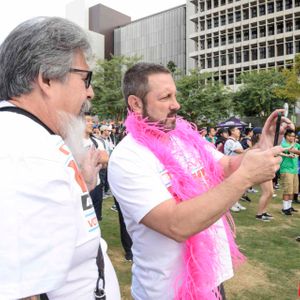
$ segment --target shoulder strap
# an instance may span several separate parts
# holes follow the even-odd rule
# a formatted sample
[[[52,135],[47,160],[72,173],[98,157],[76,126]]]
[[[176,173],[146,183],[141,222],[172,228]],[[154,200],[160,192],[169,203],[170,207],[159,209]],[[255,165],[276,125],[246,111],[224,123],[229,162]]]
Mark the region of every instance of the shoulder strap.
[[[5,111],[11,112],[23,115],[29,118],[34,121],[40,125],[50,133],[48,134],[54,135],[55,133],[46,125],[39,119],[35,116],[29,112],[21,108],[13,106],[6,106],[8,107],[4,107],[0,108],[0,112]]]
[[[96,140],[94,140],[96,139],[92,137],[94,136],[90,136],[90,138],[94,145],[96,149],[98,148],[98,144]]]

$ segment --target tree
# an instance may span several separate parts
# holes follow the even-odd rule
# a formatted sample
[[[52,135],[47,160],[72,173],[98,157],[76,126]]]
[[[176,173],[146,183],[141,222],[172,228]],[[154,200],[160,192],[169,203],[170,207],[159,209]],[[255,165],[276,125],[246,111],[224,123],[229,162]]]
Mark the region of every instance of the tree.
[[[92,102],[92,112],[101,116],[101,118],[112,118],[118,120],[122,120],[125,114],[126,108],[122,93],[122,81],[123,75],[125,71],[141,59],[138,57],[112,56],[110,60],[97,60],[96,67],[94,72],[93,81],[93,87],[95,95],[94,99]]]
[[[206,125],[214,125],[221,120],[229,116],[232,107],[231,103],[232,95],[231,91],[225,88],[224,85],[219,82],[214,82],[212,79],[212,74],[208,73],[199,74],[199,70],[196,69],[191,71],[189,75],[186,75],[177,80],[178,99],[181,105],[180,114],[189,120],[197,124]]]
[[[167,67],[172,74],[174,74],[177,68],[177,67],[174,61],[170,60],[167,64]]]
[[[266,117],[275,109],[283,105],[284,101],[278,94],[279,90],[285,87],[285,79],[284,74],[276,70],[265,70],[267,71],[253,72],[249,72],[241,74],[241,79],[243,83],[239,90],[235,93],[233,99],[234,105],[234,109],[239,112],[240,115],[249,116],[255,116]]]

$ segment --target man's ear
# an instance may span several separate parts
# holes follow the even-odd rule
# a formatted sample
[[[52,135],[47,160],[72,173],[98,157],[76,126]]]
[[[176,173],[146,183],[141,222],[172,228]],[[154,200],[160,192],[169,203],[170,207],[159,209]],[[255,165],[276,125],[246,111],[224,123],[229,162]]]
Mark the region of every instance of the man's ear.
[[[51,86],[51,82],[50,79],[44,78],[40,72],[39,74],[36,81],[38,85],[43,92],[43,93],[48,94],[50,90]]]
[[[142,100],[138,97],[134,95],[130,95],[128,98],[128,105],[133,112],[142,113],[143,109],[143,104]]]

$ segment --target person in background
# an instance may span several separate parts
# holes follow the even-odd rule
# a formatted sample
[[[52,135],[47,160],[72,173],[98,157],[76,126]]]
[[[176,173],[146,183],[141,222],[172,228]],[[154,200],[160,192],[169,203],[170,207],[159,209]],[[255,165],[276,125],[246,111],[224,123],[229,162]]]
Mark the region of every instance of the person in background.
[[[273,185],[272,181],[267,181],[260,184],[261,190],[261,194],[258,203],[258,207],[256,217],[256,219],[261,221],[268,222],[273,219],[273,216],[269,213],[267,212],[267,208],[269,203],[273,196]],[[255,132],[256,133],[252,135],[251,141],[251,145],[254,146],[258,143],[262,132],[262,128],[256,128]]]
[[[244,136],[241,140],[241,142],[240,142],[244,150],[246,150],[252,147],[252,143],[253,129],[251,128],[246,128],[244,132],[245,135]],[[257,193],[258,191],[252,187],[251,187],[246,191],[249,193]]]
[[[242,154],[244,151],[242,146],[239,141],[240,135],[241,133],[239,128],[235,126],[231,127],[229,127],[228,130],[229,135],[224,145],[224,154],[230,156],[236,156]],[[233,212],[239,212],[242,210],[246,210],[246,208],[237,201],[231,208],[232,213]],[[247,199],[244,197],[246,197],[251,201],[245,193],[242,195],[243,199]]]
[[[207,133],[207,129],[208,128],[204,127],[199,130],[199,134],[204,138],[206,138]]]
[[[284,149],[286,149],[282,154],[282,162],[280,166],[280,172],[283,194],[283,203],[282,214],[290,217],[293,213],[298,211],[292,207],[293,195],[299,191],[298,172],[298,158],[300,154],[300,145],[295,142],[295,130],[287,129],[284,135],[285,139],[281,144]]]
[[[217,135],[217,139],[215,145],[218,151],[221,151],[219,152],[224,153],[224,145],[229,135],[228,134],[228,129],[222,128],[220,130],[219,128]]]
[[[213,144],[217,143],[216,142],[216,131],[214,127],[208,127],[207,131],[206,140]]]
[[[93,137],[93,126],[94,124],[92,116],[89,112],[86,112],[84,117],[86,126],[85,127],[84,135],[83,140],[83,147],[88,150],[92,148],[98,149],[100,151],[102,158],[102,164],[101,168],[103,167],[107,168],[108,158],[109,158],[107,153],[104,148],[103,144],[95,137]],[[98,173],[97,178],[97,182],[96,187],[92,190],[90,191],[90,195],[92,199],[93,204],[96,214],[98,222],[102,220],[102,207],[103,195],[100,182],[100,177]]]
[[[107,248],[105,241],[101,239],[100,229],[89,193],[96,185],[97,175],[103,161],[101,152],[95,149],[85,150],[77,139],[81,141],[85,125],[82,118],[83,113],[89,111],[94,94],[91,84],[92,72],[89,67],[88,60],[91,56],[91,48],[85,33],[81,28],[70,21],[56,17],[38,17],[26,21],[17,26],[0,45],[0,137],[1,141],[0,154],[0,188],[1,192],[0,229],[1,242],[0,247],[0,299],[18,299],[34,297],[43,294],[42,299],[59,300],[76,299],[91,300],[106,294],[106,300],[117,300],[121,298],[116,275],[106,252]],[[10,132],[23,132],[16,139]],[[102,283],[105,278],[105,288]]]

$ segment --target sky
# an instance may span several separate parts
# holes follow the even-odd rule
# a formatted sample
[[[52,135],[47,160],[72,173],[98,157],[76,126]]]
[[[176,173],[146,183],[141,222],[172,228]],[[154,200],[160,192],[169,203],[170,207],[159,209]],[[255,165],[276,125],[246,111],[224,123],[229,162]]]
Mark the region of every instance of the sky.
[[[2,42],[12,29],[22,22],[30,18],[37,16],[56,16],[65,17],[65,5],[71,1],[69,0],[9,0],[0,2],[0,43]],[[85,0],[88,6],[92,6],[100,3],[127,15],[132,17],[132,21],[155,13],[186,3],[186,0],[153,0],[149,1],[137,0]]]

